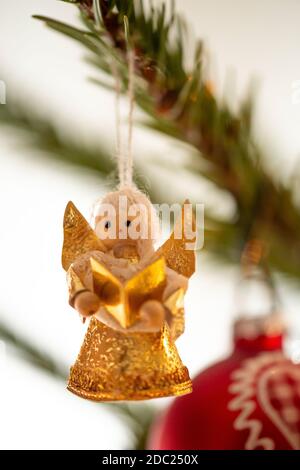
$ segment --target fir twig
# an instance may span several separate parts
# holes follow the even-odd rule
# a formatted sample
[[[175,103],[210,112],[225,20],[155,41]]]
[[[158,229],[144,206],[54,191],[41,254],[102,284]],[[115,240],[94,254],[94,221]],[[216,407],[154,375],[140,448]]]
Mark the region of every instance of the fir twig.
[[[110,174],[115,168],[107,150],[103,148],[89,148],[82,145],[79,141],[67,136],[56,127],[45,115],[41,115],[33,110],[28,111],[27,107],[20,101],[15,103],[10,100],[5,106],[0,106],[0,126],[9,126],[25,133],[27,140],[27,146],[41,151],[39,157],[43,155],[53,158],[61,162],[83,167],[96,172],[103,176]],[[22,139],[23,144],[25,139]]]
[[[261,238],[269,247],[269,261],[270,267],[300,279],[300,212],[295,200],[293,189],[275,179],[266,166],[266,158],[257,146],[252,135],[252,101],[248,96],[241,104],[237,112],[233,112],[225,103],[217,99],[212,86],[206,79],[205,69],[202,64],[204,52],[202,43],[196,44],[194,66],[188,70],[184,64],[185,48],[185,29],[183,21],[173,10],[168,16],[164,4],[146,10],[142,0],[81,0],[76,2],[84,30],[77,29],[47,17],[35,16],[51,28],[59,31],[75,39],[94,54],[93,62],[103,71],[110,74],[109,62],[113,59],[118,65],[121,77],[126,88],[128,77],[126,55],[126,41],[123,24],[126,15],[135,53],[136,93],[137,104],[150,116],[149,126],[193,146],[198,152],[191,167],[194,174],[204,177],[232,196],[236,209],[234,218],[226,223],[216,220],[206,238],[206,249],[229,261],[239,262],[241,253],[249,237]],[[93,4],[97,5],[101,18],[95,16]]]

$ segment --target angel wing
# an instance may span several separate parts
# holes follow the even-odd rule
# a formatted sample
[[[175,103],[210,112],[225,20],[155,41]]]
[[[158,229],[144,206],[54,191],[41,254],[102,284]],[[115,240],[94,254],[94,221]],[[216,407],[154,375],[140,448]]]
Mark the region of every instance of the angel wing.
[[[194,248],[196,240],[195,230],[196,228],[196,222],[193,214],[188,211],[185,211],[186,204],[190,204],[188,200],[186,200],[182,207],[181,217],[176,221],[174,230],[169,239],[157,250],[156,255],[165,257],[166,265],[178,273],[188,278],[195,272],[195,250]],[[188,238],[186,234],[190,234],[192,234],[192,238]],[[180,237],[177,237],[179,233]]]
[[[67,271],[70,266],[80,255],[93,250],[106,251],[105,246],[97,236],[86,220],[72,202],[70,201],[67,205],[65,210],[63,226],[64,234],[64,238],[62,252],[62,266]]]

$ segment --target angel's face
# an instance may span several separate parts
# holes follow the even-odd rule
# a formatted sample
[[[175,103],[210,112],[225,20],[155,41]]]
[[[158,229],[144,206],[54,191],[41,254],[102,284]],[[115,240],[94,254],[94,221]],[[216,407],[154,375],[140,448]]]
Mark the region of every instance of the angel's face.
[[[116,258],[123,258],[137,261],[153,250],[155,223],[155,213],[153,207],[145,195],[136,190],[127,189],[110,193],[103,199],[97,210],[97,214],[95,218],[95,231],[98,237],[102,240],[108,251],[112,253]]]

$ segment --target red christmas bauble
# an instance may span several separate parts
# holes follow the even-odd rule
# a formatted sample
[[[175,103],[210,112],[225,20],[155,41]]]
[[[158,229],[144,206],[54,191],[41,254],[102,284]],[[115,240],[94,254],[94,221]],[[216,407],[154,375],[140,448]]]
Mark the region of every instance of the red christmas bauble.
[[[201,372],[193,381],[193,393],[176,399],[162,417],[154,424],[150,438],[149,447],[156,450],[213,449],[274,449],[279,450],[300,449],[300,366],[290,361],[282,352],[282,332],[270,333],[265,323],[252,320],[244,322],[240,320],[235,324],[234,347],[231,356]]]

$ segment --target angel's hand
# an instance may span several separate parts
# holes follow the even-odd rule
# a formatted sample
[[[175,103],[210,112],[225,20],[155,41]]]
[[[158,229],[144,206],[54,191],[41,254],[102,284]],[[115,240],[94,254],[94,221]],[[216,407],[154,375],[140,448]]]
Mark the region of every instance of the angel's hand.
[[[140,326],[143,330],[148,331],[158,331],[162,328],[165,321],[165,309],[162,303],[156,300],[149,300],[144,302],[140,308]]]
[[[161,302],[153,300],[148,300],[141,305],[139,312],[139,320],[129,327],[123,328],[120,324],[105,308],[101,308],[96,312],[95,316],[98,320],[114,330],[121,332],[125,334],[130,333],[134,333],[141,332],[139,333],[155,332],[159,331],[164,326],[166,310]]]
[[[179,274],[172,270],[168,268],[167,271],[167,281],[166,286],[163,293],[163,301],[167,300],[176,290],[180,289],[184,289],[184,291],[186,291],[188,286],[188,278],[184,276]]]
[[[75,309],[85,318],[90,316],[97,312],[100,306],[100,300],[98,296],[92,292],[88,291],[84,291],[77,294],[75,298],[74,305]]]

